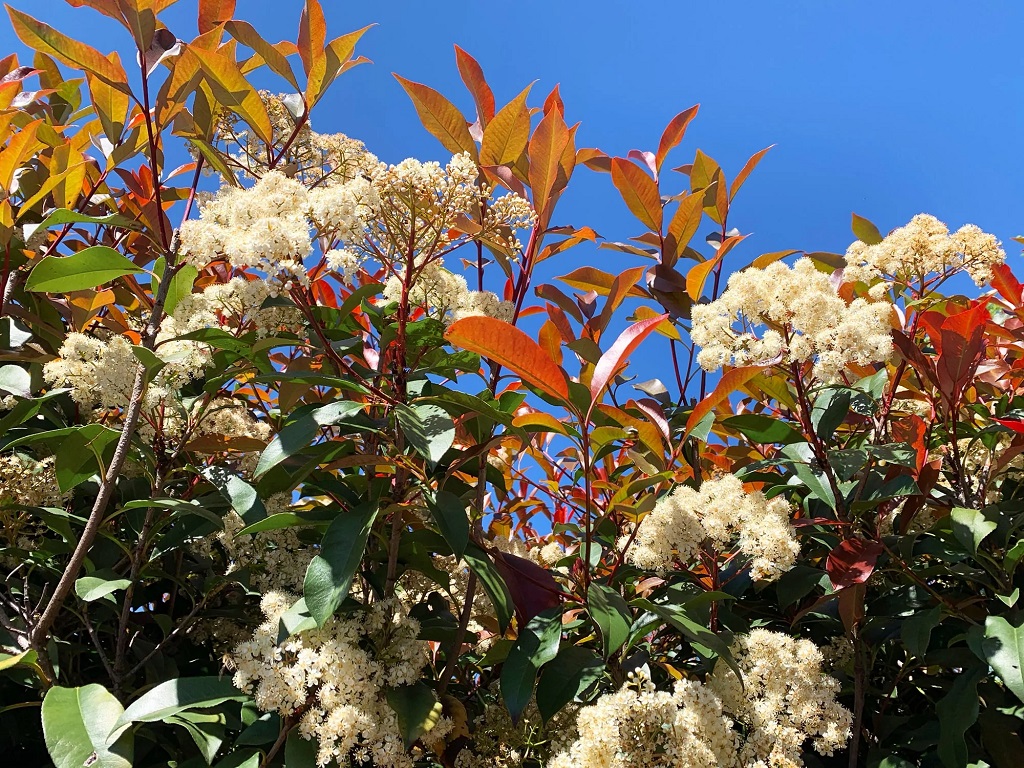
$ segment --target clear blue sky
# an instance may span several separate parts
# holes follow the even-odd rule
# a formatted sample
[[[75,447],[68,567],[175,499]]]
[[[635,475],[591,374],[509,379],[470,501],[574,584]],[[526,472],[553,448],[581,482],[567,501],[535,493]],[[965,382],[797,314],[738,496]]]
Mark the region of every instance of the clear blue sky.
[[[623,155],[631,148],[654,149],[663,126],[674,113],[699,101],[702,111],[673,160],[688,162],[697,146],[719,161],[731,177],[753,151],[776,144],[742,192],[729,223],[755,235],[735,252],[734,267],[761,253],[786,248],[842,251],[849,242],[850,211],[868,216],[885,231],[926,210],[956,227],[969,221],[997,234],[1007,246],[1011,264],[1019,263],[1019,247],[1008,240],[1024,230],[1024,78],[1021,73],[1020,34],[1024,27],[1024,3],[1004,1],[836,0],[626,2],[411,2],[345,3],[324,1],[330,33],[339,34],[376,21],[360,50],[375,61],[344,76],[313,117],[318,131],[342,131],[364,140],[383,160],[396,161],[408,156],[444,159],[444,150],[420,127],[408,99],[390,75],[392,71],[436,87],[471,113],[471,103],[458,80],[451,44],[457,43],[479,58],[501,104],[535,78],[537,99],[560,82],[570,122],[582,120],[579,143]],[[590,225],[610,239],[622,240],[638,230],[605,176],[583,170],[561,209],[560,222]],[[130,61],[125,34],[90,9],[73,9],[60,0],[13,0],[14,5],[106,51],[117,49]],[[294,39],[301,2],[240,0],[236,16],[250,20],[268,39]],[[194,3],[183,0],[165,16],[173,32],[185,40],[195,35]],[[630,265],[625,255],[587,250],[573,257],[613,270]],[[22,49],[5,24],[0,33],[1,50]],[[553,265],[556,273],[568,272],[575,264]]]

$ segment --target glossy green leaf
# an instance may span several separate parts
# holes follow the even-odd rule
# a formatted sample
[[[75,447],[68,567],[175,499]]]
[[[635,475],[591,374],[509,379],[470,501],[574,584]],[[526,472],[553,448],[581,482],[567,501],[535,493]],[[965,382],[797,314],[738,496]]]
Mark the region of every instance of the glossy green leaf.
[[[58,293],[95,288],[125,275],[140,273],[144,271],[115,250],[107,246],[95,245],[73,254],[61,257],[47,256],[40,260],[32,270],[26,282],[25,289],[29,291]]]
[[[432,689],[421,681],[411,685],[388,689],[386,695],[388,703],[397,716],[399,727],[406,749],[410,748],[420,736],[432,729],[441,717],[442,705],[437,699]]]
[[[455,437],[455,425],[450,415],[440,406],[429,404],[416,404],[409,406],[398,404],[395,409],[400,427],[405,438],[412,447],[432,464],[436,464],[451,447]]]
[[[534,684],[539,670],[557,656],[562,631],[562,611],[560,606],[543,612],[531,619],[523,629],[505,661],[501,672],[500,687],[503,700],[514,722],[518,721],[533,695]]]
[[[171,279],[168,288],[164,306],[166,314],[171,315],[182,299],[192,293],[195,280],[198,276],[198,271],[196,267],[190,264],[184,264],[176,270]]]
[[[75,583],[75,594],[85,602],[92,602],[120,590],[126,589],[131,583],[130,579],[119,578],[112,572],[96,572],[90,575],[79,578]]]
[[[987,670],[984,665],[977,665],[957,675],[948,694],[937,702],[935,709],[939,723],[939,737],[938,754],[945,768],[963,768],[967,765],[968,749],[964,737],[967,731],[977,720],[979,712],[979,703],[977,689],[978,683],[985,677]]]
[[[753,442],[760,444],[771,444],[778,443],[785,444],[801,442],[805,439],[797,430],[779,418],[760,414],[748,413],[727,418],[721,421],[722,425],[738,431]]]
[[[942,607],[938,605],[928,610],[918,613],[904,620],[901,630],[901,638],[908,651],[916,657],[921,658],[927,654],[932,632],[939,623],[942,617]]]
[[[460,498],[446,491],[440,491],[432,498],[428,498],[428,507],[441,534],[452,549],[455,556],[461,560],[469,543],[470,534],[469,515],[465,505]]]
[[[605,666],[600,656],[592,650],[584,647],[575,646],[561,649],[555,659],[542,670],[536,691],[537,706],[543,719],[547,722],[564,707],[585,691],[602,676]]]
[[[239,477],[223,467],[211,466],[202,470],[202,475],[214,485],[217,489],[228,501],[235,512],[248,524],[252,524],[267,517],[265,506],[253,487]]]
[[[979,548],[984,539],[997,528],[997,523],[986,519],[985,515],[981,511],[957,507],[952,510],[950,514],[953,532],[957,540],[973,554],[977,554]]]
[[[630,605],[641,608],[660,617],[692,641],[708,649],[715,654],[730,667],[737,677],[742,681],[742,674],[725,641],[716,634],[706,627],[690,618],[686,613],[685,609],[679,606],[664,604],[656,604],[644,598],[639,598],[630,601]]]
[[[984,639],[981,645],[986,660],[1006,686],[1019,699],[1024,702],[1024,645],[1024,621],[1016,627],[1002,616],[988,616],[985,621]]]
[[[211,708],[227,701],[245,701],[251,698],[232,684],[231,679],[212,676],[205,677],[177,678],[164,682],[151,689],[129,706],[117,720],[115,728],[133,722],[157,722],[186,710]]]
[[[314,557],[308,566],[303,585],[303,592],[307,609],[319,627],[323,625],[347,596],[360,564],[369,534],[378,511],[378,505],[374,502],[369,502],[357,508],[343,512],[329,526],[324,536],[319,554]]]
[[[622,647],[628,637],[633,618],[628,605],[619,593],[607,586],[592,582],[589,587],[587,595],[590,615],[600,629],[604,656],[608,658]]]
[[[288,424],[275,435],[262,454],[254,475],[259,477],[285,459],[307,448],[324,427],[348,424],[352,427],[351,420],[365,408],[365,404],[351,401],[342,400],[316,407]]]
[[[54,469],[58,484],[62,492],[67,492],[96,474],[104,470],[111,460],[115,445],[121,433],[98,424],[89,424],[79,427],[73,428],[56,449]]]
[[[509,590],[503,579],[492,562],[481,548],[471,541],[466,548],[464,556],[466,561],[479,580],[494,607],[499,627],[502,633],[507,629],[512,619],[514,608]]]
[[[126,730],[127,722],[122,720],[124,709],[117,699],[101,685],[92,684],[77,688],[51,687],[42,702],[41,715],[45,744],[56,768],[131,768],[133,761],[133,735]]]

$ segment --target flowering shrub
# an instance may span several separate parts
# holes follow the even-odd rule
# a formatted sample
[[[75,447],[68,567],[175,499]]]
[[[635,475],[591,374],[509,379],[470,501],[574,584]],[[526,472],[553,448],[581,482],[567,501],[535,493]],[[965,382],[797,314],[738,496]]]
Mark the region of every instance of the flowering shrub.
[[[159,21],[167,1],[74,0],[120,22],[135,56],[103,53],[12,9],[13,30],[36,53],[30,66],[0,59],[0,241],[3,245],[0,389],[0,711],[5,749],[16,765],[262,768],[484,768],[1019,766],[1024,749],[1024,618],[1020,610],[1024,453],[1024,293],[995,237],[967,224],[956,232],[924,213],[886,235],[857,215],[848,253],[771,252],[742,265],[729,207],[764,151],[731,178],[706,154],[663,174],[698,108],[679,113],[650,150],[615,158],[578,144],[557,89],[532,108],[528,89],[500,108],[477,63],[459,48],[456,63],[478,111],[471,122],[433,88],[397,78],[450,161],[382,163],[357,139],[319,132],[311,114],[331,82],[365,60],[354,52],[362,30],[329,40],[320,4],[306,0],[297,41],[269,44],[235,14],[234,0],[199,0],[197,38],[181,41]],[[554,213],[574,174],[603,172],[643,228],[627,242],[601,242],[638,262],[617,274],[580,266],[548,285],[534,281],[536,265],[602,239],[586,224],[566,225]],[[635,376],[643,351],[667,346],[665,382]],[[976,298],[938,292],[963,272],[985,292]],[[265,68],[282,80],[280,94],[255,89],[249,74]]]

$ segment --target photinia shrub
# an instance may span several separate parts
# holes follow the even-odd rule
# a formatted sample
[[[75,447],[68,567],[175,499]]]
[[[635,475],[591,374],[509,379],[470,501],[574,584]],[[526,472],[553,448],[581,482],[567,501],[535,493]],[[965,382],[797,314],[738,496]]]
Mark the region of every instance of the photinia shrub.
[[[358,64],[361,29],[329,40],[321,4],[306,0],[296,42],[269,43],[236,15],[235,0],[199,0],[197,38],[181,41],[160,20],[168,0],[73,0],[123,25],[122,51],[106,54],[11,8],[9,20],[34,59],[0,59],[0,242],[3,246],[0,311],[0,734],[12,764],[83,768],[313,768],[568,768],[853,766],[1018,767],[1024,754],[1024,623],[1017,566],[1024,554],[1024,293],[994,235],[920,215],[886,234],[856,214],[847,253],[781,251],[745,261],[729,208],[766,149],[730,178],[707,153],[669,168],[698,107],[680,112],[650,150],[615,158],[580,143],[557,88],[538,102],[529,88],[500,106],[473,57],[456,47],[456,65],[477,109],[472,121],[433,88],[398,76],[425,127],[446,149],[445,160],[382,164],[360,140],[321,132],[311,114],[331,83]],[[554,215],[574,174],[605,173],[638,227],[619,243]],[[577,265],[552,284],[537,284],[536,267],[584,243],[620,252],[621,273]],[[663,352],[665,379],[638,380],[639,360]],[[978,286],[973,296],[945,295],[962,272]],[[279,92],[256,89],[253,73],[279,79]]]

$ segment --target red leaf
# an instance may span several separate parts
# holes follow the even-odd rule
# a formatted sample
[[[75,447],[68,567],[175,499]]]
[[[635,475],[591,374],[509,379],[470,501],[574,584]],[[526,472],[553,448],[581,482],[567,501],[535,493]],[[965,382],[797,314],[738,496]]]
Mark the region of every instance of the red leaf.
[[[672,119],[663,132],[656,155],[656,167],[660,170],[668,153],[681,142],[689,124],[696,115],[699,108],[698,104],[678,114]]]
[[[1010,302],[1016,307],[1020,307],[1024,293],[1024,286],[1017,280],[1009,266],[1005,264],[998,264],[993,269],[993,276],[990,283],[1006,300]]]
[[[724,373],[714,391],[697,404],[687,421],[684,434],[688,434],[702,419],[716,407],[723,402],[735,391],[744,385],[768,367],[754,365],[734,368]]]
[[[564,373],[539,344],[513,325],[494,318],[483,316],[473,316],[456,321],[446,330],[445,337],[451,343],[484,356],[509,369],[540,390],[560,400],[568,400],[568,385]]]
[[[1016,419],[1010,419],[994,418],[993,420],[1005,427],[1006,427],[1019,434],[1024,434],[1024,420]]]
[[[927,433],[927,424],[919,415],[911,414],[891,422],[892,433],[896,440],[909,444],[916,452],[916,469],[914,473],[915,479],[920,472],[927,460],[928,453],[925,444],[925,437]]]
[[[738,174],[734,180],[730,194],[730,201],[734,199],[740,188],[745,182],[749,176],[766,154],[775,145],[772,145],[752,155]]]
[[[594,403],[598,401],[605,388],[617,372],[626,362],[631,354],[642,341],[655,330],[656,326],[669,317],[666,313],[655,317],[635,323],[623,331],[609,349],[603,353],[594,370],[590,386],[591,395]]]
[[[540,613],[561,604],[561,589],[548,570],[529,560],[494,549],[490,551],[494,559],[495,565],[508,587],[510,595],[515,606],[520,627],[525,626],[527,622]]]
[[[834,588],[838,589],[864,583],[873,573],[877,559],[885,549],[880,542],[854,538],[843,541],[828,555],[826,569]]]
[[[949,398],[950,402],[956,402],[974,374],[980,358],[984,353],[985,345],[984,333],[986,324],[991,318],[984,301],[979,301],[967,310],[948,317],[943,321],[940,331],[941,342],[937,370],[941,391]]]

